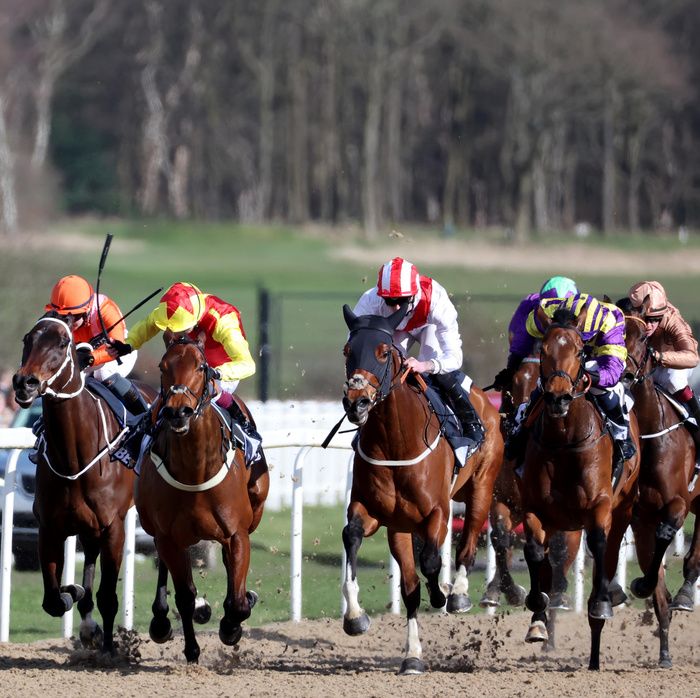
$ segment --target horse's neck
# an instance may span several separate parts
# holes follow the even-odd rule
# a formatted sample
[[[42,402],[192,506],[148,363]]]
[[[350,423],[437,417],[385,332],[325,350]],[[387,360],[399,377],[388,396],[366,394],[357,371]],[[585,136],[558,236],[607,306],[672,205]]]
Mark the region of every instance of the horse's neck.
[[[542,413],[542,436],[552,443],[558,445],[568,445],[577,443],[584,440],[591,435],[596,435],[602,427],[602,421],[597,424],[596,408],[583,397],[574,399],[565,418],[555,418],[548,415],[546,406]]]
[[[190,421],[190,427],[186,435],[179,435],[171,433],[167,427],[161,429],[161,434],[164,441],[159,450],[159,455],[167,460],[168,467],[175,476],[178,471],[184,471],[190,476],[196,476],[206,480],[207,473],[212,473],[220,468],[222,463],[221,456],[222,445],[220,436],[221,428],[219,420],[211,406],[208,406],[199,417]]]
[[[670,404],[656,389],[651,377],[647,377],[642,381],[634,386],[633,392],[635,411],[639,424],[641,432],[649,432],[656,431],[669,425],[665,422],[672,422],[668,418],[668,414],[672,414],[672,410],[665,410],[664,407],[670,408]]]
[[[433,416],[425,399],[404,382],[392,390],[388,396],[371,411],[367,423],[362,431],[362,435],[371,435],[375,444],[381,445],[384,453],[388,456],[400,458],[404,456],[404,452],[419,446],[423,449],[426,433],[426,426]],[[392,456],[399,452],[401,456]],[[434,439],[434,432],[429,435]]]

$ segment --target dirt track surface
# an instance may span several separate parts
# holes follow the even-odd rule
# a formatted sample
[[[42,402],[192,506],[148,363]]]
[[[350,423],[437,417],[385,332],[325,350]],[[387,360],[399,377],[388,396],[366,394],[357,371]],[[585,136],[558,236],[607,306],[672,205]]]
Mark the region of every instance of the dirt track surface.
[[[173,641],[157,646],[144,636],[121,636],[120,657],[107,661],[93,652],[75,648],[72,641],[45,641],[28,645],[5,645],[0,660],[0,695],[88,696],[306,696],[399,696],[408,690],[419,696],[578,696],[700,696],[700,633],[697,616],[677,616],[671,626],[671,649],[675,666],[668,670],[657,669],[658,641],[645,613],[630,609],[616,609],[616,617],[604,627],[600,672],[587,671],[589,635],[586,616],[559,615],[557,651],[546,653],[522,641],[529,616],[519,611],[502,616],[468,615],[458,617],[423,613],[420,617],[422,649],[430,670],[421,676],[397,676],[406,633],[403,617],[390,616],[374,617],[368,635],[352,638],[343,633],[340,619],[273,624],[246,630],[237,650],[220,644],[214,621],[197,635],[202,649],[199,666],[185,665],[182,637],[177,628]]]

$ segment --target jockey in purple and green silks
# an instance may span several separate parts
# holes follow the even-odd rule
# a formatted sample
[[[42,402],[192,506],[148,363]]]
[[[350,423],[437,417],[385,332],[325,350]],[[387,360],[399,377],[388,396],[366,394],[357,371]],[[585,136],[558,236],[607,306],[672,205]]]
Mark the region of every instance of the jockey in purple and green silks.
[[[572,279],[561,276],[554,276],[545,281],[538,293],[531,294],[522,299],[511,319],[508,330],[509,340],[509,354],[506,368],[502,369],[494,378],[493,385],[499,389],[510,389],[513,377],[523,359],[532,353],[536,340],[528,333],[526,325],[529,314],[536,309],[542,299],[549,298],[567,298],[578,293],[577,285]]]
[[[543,299],[538,305],[550,319],[557,309],[562,307],[572,311],[575,316],[579,316],[583,310],[587,310],[585,323],[581,333],[589,357],[584,367],[593,382],[589,392],[596,397],[596,403],[605,413],[614,442],[613,476],[615,485],[621,473],[624,461],[632,457],[636,450],[629,433],[629,411],[625,403],[625,391],[619,381],[624,369],[627,353],[625,342],[625,323],[622,311],[612,304],[600,302],[589,294],[582,293],[566,298]],[[516,417],[516,427],[507,444],[508,457],[518,457],[523,444],[525,430],[522,426],[529,409],[542,394],[540,381],[531,395],[527,406],[521,406]],[[544,332],[538,320],[536,307],[528,316],[526,326],[528,334],[535,340],[542,339]]]

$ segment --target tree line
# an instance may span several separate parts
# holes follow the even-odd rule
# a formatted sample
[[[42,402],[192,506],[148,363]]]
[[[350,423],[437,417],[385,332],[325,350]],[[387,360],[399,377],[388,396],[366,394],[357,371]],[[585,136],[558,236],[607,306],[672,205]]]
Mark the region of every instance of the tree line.
[[[336,223],[359,222],[369,239],[388,226],[416,220],[446,227],[504,225],[521,241],[533,231],[570,230],[581,221],[603,231],[697,227],[700,217],[700,43],[700,4],[683,0],[319,0],[4,0],[0,13],[0,210],[3,234],[12,236],[50,209],[55,194],[68,211],[187,218]]]

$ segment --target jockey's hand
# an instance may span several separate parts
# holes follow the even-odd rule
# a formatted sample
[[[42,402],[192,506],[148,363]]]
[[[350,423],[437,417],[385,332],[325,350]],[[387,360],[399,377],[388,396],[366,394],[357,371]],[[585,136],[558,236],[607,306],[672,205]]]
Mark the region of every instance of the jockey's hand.
[[[113,340],[108,346],[107,351],[110,356],[115,359],[128,354],[133,350],[132,346],[130,344],[122,342],[118,340]]]
[[[662,353],[653,348],[649,348],[649,353],[651,357],[653,362],[657,365],[661,365],[662,361]]]
[[[496,389],[501,389],[510,387],[512,380],[513,376],[513,372],[510,368],[506,367],[497,373],[493,380],[493,384]]]
[[[416,373],[434,373],[434,367],[433,362],[429,361],[420,361],[413,357],[408,357],[405,363],[408,368],[412,371]]]

